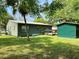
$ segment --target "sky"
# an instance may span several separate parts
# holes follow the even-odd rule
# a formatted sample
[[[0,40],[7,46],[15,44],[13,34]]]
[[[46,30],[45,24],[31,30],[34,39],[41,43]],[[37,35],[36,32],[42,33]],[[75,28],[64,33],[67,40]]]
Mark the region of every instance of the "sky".
[[[46,0],[40,0],[39,0],[40,4],[44,4],[44,3]],[[46,1],[48,1],[49,5],[52,1],[53,0],[48,0]]]
[[[6,9],[9,15],[13,16],[16,20],[23,20],[23,18],[21,14],[17,11],[15,15],[14,16],[12,12],[13,10],[11,6],[7,7]],[[32,22],[34,19],[34,17],[30,17],[30,15],[27,15],[26,20],[27,18],[28,22]],[[46,0],[39,0],[40,4],[43,5],[44,4]],[[49,4],[53,1],[51,0],[47,0]],[[45,15],[41,13],[42,17],[45,18]]]

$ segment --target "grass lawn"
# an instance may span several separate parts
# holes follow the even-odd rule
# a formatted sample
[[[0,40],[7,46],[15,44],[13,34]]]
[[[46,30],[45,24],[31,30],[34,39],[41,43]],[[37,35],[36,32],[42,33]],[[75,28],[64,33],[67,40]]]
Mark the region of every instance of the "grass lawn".
[[[41,36],[35,36],[31,37],[31,41],[27,41],[27,38],[18,38],[11,36],[0,36],[0,59],[79,59],[79,39],[67,38],[62,38],[55,36],[39,35]]]

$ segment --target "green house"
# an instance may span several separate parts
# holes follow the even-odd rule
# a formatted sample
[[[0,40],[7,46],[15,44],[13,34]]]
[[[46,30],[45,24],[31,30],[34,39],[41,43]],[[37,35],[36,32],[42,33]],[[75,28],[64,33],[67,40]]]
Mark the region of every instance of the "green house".
[[[79,38],[79,24],[71,23],[62,23],[57,25],[58,30],[57,31],[57,35],[60,37],[64,37],[75,38]]]
[[[9,21],[7,25],[7,31],[9,35],[18,36],[26,36],[27,35],[25,23],[24,21],[10,20]],[[44,32],[49,32],[45,30],[50,30],[48,31],[52,30],[52,25],[48,24],[41,23],[29,22],[28,21],[27,26],[29,29],[28,28],[29,35],[38,35],[46,33]]]

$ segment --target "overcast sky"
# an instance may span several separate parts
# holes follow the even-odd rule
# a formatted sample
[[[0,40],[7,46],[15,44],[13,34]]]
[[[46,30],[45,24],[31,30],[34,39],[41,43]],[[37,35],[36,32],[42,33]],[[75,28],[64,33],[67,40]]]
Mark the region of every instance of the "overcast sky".
[[[19,19],[23,20],[23,17],[20,16],[22,15],[18,12],[16,12],[15,19],[19,20]],[[6,7],[7,12],[12,16],[13,16],[12,9],[12,7],[10,5],[7,9]],[[29,22],[33,21],[34,19],[32,16],[31,18],[28,14],[27,18]],[[41,5],[43,5],[44,4],[46,0],[39,0]],[[53,0],[48,0],[49,5],[52,1]],[[44,14],[40,14],[43,16],[44,18]]]

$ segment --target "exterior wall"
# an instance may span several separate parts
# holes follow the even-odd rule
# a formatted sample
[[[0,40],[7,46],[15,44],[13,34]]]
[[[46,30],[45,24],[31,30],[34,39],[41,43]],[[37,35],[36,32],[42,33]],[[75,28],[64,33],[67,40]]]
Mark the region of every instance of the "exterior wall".
[[[58,26],[58,32],[57,30],[58,36],[63,37],[65,37],[76,38],[76,26],[75,25],[67,24],[63,24]]]
[[[10,20],[7,25],[7,31],[9,35],[18,36],[18,27],[17,23],[13,22],[11,21],[13,20]]]
[[[43,34],[44,30],[48,29],[51,30],[52,28],[52,26],[50,26],[38,25],[29,24],[28,27],[29,25],[29,33],[30,35],[37,34]],[[24,30],[22,30],[22,26],[26,26],[23,24],[18,24],[18,35],[21,36],[26,36],[26,33],[28,33]]]

